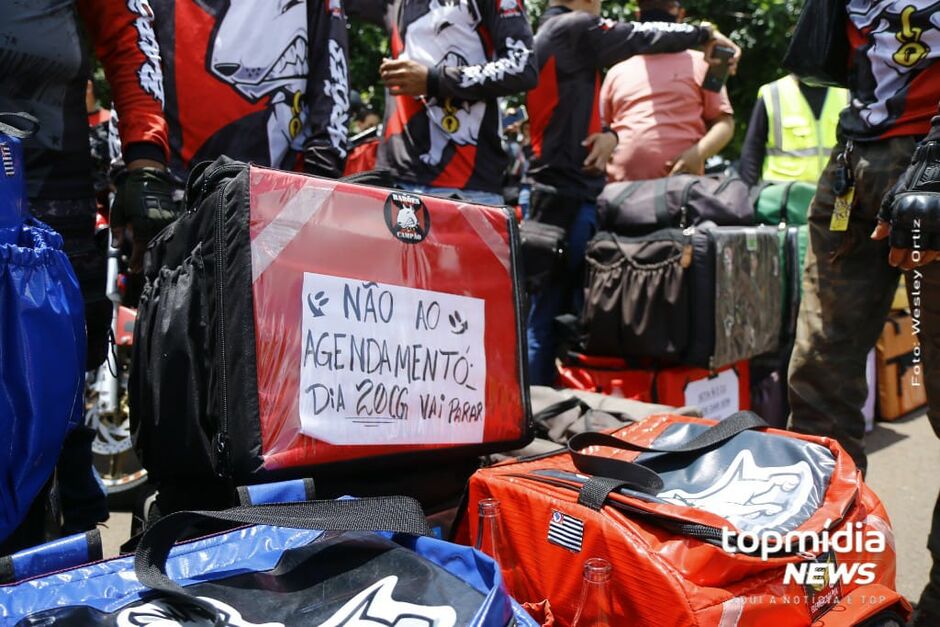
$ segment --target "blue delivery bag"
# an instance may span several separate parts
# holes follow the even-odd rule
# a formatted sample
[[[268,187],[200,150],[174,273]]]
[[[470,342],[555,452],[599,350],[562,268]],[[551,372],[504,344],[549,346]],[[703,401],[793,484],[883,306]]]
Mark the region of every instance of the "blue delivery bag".
[[[220,512],[179,512],[158,520],[141,537],[136,554],[86,565],[0,587],[0,625],[62,624],[67,625],[261,625],[265,627],[369,625],[447,627],[504,627],[511,624],[527,627],[538,625],[506,593],[497,564],[480,551],[423,535],[429,531],[418,502],[406,497],[377,497],[243,506]],[[180,544],[174,542],[186,528],[210,519],[250,525]]]
[[[22,521],[39,491],[51,476],[67,432],[83,418],[83,372],[86,348],[83,301],[76,277],[62,247],[62,238],[43,223],[29,219],[19,228],[16,243],[0,244],[0,442],[4,443],[0,457],[0,541],[6,538]]]
[[[25,113],[0,113],[0,442],[4,443],[0,457],[0,541],[4,541],[22,521],[39,491],[49,478],[58,458],[65,435],[83,417],[82,394],[86,344],[83,303],[77,280],[62,247],[62,238],[45,224],[29,218],[22,142],[38,128],[37,119]]]

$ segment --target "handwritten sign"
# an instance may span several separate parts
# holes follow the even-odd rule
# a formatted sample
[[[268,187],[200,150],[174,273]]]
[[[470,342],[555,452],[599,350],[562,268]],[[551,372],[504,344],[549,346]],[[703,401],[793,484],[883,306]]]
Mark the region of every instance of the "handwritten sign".
[[[711,378],[706,378],[691,382],[685,387],[685,404],[699,407],[702,411],[704,417],[719,420],[723,419],[739,410],[739,381],[737,373],[732,369],[728,369]]]
[[[301,432],[334,445],[423,444],[461,444],[482,442],[485,422],[485,392],[484,303],[483,299],[305,272],[302,296],[302,337],[300,401]]]

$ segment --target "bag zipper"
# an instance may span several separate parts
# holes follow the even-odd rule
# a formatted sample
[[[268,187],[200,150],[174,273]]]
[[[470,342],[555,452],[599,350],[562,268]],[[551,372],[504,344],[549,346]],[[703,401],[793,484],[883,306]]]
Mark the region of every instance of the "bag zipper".
[[[692,523],[682,519],[647,510],[617,501],[609,500],[605,504],[624,513],[635,515],[649,520],[670,531],[700,540],[723,549],[724,530],[701,523]],[[504,476],[537,482],[575,492],[579,491],[577,487],[560,479],[535,475],[531,473],[513,473]],[[787,559],[797,556],[807,559],[815,559],[815,555],[793,551],[777,551],[771,559]],[[830,524],[829,529],[838,528],[856,503],[857,491],[847,504],[840,517]],[[736,552],[730,554],[739,554],[757,558],[761,555],[760,546],[752,552]],[[728,532],[727,537],[733,540],[737,534]]]
[[[224,289],[222,279],[224,272],[224,227],[225,223],[224,206],[224,199],[225,193],[233,179],[229,179],[222,187],[218,196],[216,246],[216,270],[217,304],[219,324],[218,340],[219,344],[221,404],[219,432],[217,437],[216,446],[217,464],[216,473],[219,478],[227,478],[231,475],[230,460],[230,446],[228,430],[228,390],[227,365],[225,343]],[[224,168],[224,170],[240,170],[245,166],[239,166],[235,168]]]

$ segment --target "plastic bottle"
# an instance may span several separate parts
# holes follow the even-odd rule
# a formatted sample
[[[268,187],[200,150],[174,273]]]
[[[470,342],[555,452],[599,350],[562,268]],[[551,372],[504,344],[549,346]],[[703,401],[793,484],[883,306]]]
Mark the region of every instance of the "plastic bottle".
[[[26,210],[26,196],[25,179],[23,171],[23,157],[20,139],[4,134],[0,129],[0,245],[17,243]]]
[[[584,564],[582,583],[578,606],[571,627],[611,627],[614,623],[613,618],[611,594],[611,579],[612,567],[609,561],[602,558],[589,558]]]
[[[494,498],[488,498],[479,500],[478,507],[478,527],[475,548],[492,557],[500,567],[507,589],[512,593],[516,582],[517,572],[517,560],[504,531],[499,500]]]
[[[624,398],[625,396],[623,390],[623,379],[613,379],[611,382],[611,391],[609,396],[617,398]]]

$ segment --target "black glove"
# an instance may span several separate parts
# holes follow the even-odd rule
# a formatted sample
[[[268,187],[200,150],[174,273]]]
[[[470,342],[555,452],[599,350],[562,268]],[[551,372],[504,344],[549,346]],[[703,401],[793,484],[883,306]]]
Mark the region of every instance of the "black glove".
[[[166,172],[156,168],[146,167],[120,173],[116,180],[116,192],[111,210],[110,223],[112,227],[124,227],[130,224],[133,230],[133,242],[146,245],[150,239],[178,217],[180,210],[172,198],[173,190],[172,180]]]
[[[940,251],[940,140],[926,140],[917,146],[909,166],[892,189],[884,196],[878,216],[880,221],[888,222],[891,226],[890,245],[894,248],[928,250]]]

